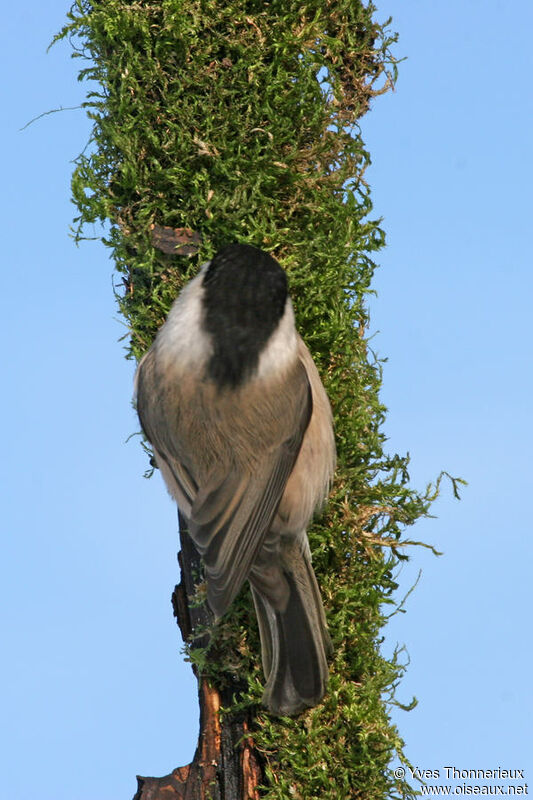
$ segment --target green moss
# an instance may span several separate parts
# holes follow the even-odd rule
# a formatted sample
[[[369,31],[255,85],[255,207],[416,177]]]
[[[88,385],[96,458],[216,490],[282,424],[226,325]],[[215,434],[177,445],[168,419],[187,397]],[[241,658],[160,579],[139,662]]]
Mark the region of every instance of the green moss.
[[[254,737],[267,762],[266,798],[410,798],[415,792],[391,773],[390,761],[404,746],[388,714],[404,668],[397,654],[388,661],[380,651],[382,626],[397,587],[394,578],[402,531],[428,512],[436,489],[419,493],[409,486],[408,457],[385,454],[382,427],[386,411],[379,398],[382,368],[367,346],[368,296],[375,267],[373,256],[384,244],[384,233],[370,216],[372,205],[363,174],[369,160],[357,124],[372,99],[394,82],[396,66],[389,49],[396,37],[374,19],[374,6],[354,0],[227,0],[162,0],[153,3],[118,0],[76,1],[61,37],[71,36],[76,55],[85,61],[79,78],[91,81],[86,107],[94,123],[91,144],[78,159],[71,182],[80,239],[86,223],[109,221],[108,238],[122,283],[116,297],[130,330],[128,355],[138,358],[146,351],[180,287],[220,246],[232,241],[249,242],[272,252],[287,270],[301,332],[315,356],[334,408],[340,467],[327,511],[309,533],[335,648],[330,689],[322,705],[295,719],[274,719],[259,710]],[[219,683],[238,686],[237,675],[248,675],[248,687],[233,704],[258,704],[262,689],[257,632],[248,592],[243,590],[227,620],[217,628],[216,666],[201,652],[190,656]],[[168,257],[151,246],[151,223],[197,230],[204,239],[197,258]]]

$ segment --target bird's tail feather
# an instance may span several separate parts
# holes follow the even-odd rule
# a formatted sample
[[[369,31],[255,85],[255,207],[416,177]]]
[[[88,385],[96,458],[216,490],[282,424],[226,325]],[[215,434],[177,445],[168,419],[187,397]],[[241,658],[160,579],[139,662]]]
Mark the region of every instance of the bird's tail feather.
[[[266,592],[264,583],[254,579],[253,571],[250,577],[261,639],[262,658],[266,681],[263,703],[272,712],[279,715],[292,715],[318,704],[325,693],[328,679],[327,656],[332,649],[319,590],[311,564],[307,546],[304,550],[299,541],[287,540],[281,544],[279,580],[286,581],[288,589],[285,593],[285,601],[280,604],[279,599]]]

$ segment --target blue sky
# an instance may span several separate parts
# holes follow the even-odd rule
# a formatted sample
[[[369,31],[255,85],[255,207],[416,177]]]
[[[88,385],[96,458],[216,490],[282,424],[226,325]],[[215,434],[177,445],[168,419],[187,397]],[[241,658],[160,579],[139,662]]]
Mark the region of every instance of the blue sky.
[[[385,651],[404,643],[412,660],[398,693],[399,700],[420,699],[414,712],[393,712],[413,763],[423,769],[522,768],[533,785],[530,564],[533,554],[529,500],[531,493],[531,310],[533,275],[530,252],[532,163],[531,36],[533,8],[526,0],[451,0],[447,3],[385,0],[377,6],[380,19],[392,15],[401,39],[395,53],[404,57],[396,91],[377,99],[361,126],[374,163],[366,174],[388,238],[370,302],[374,348],[386,359],[382,396],[389,409],[386,427],[390,452],[411,452],[413,484],[421,488],[444,468],[470,481],[459,504],[446,487],[434,509],[437,519],[421,521],[408,535],[430,542],[445,553],[440,559],[419,548],[398,577],[406,592],[422,568],[422,577],[403,614],[395,615],[386,630]],[[84,97],[67,44],[45,49],[63,21],[67,5],[31,1],[23,7],[11,4],[3,17],[4,120],[2,126],[3,313],[2,326],[4,387],[0,400],[3,425],[2,500],[3,565],[0,610],[4,655],[0,663],[3,726],[0,735],[2,793],[15,800],[93,800],[116,800],[134,795],[136,773],[162,775],[191,759],[196,742],[197,714],[194,680],[180,656],[180,641],[168,599],[177,579],[175,511],[159,479],[144,481],[145,458],[136,439],[126,440],[138,427],[130,404],[133,363],[124,361],[108,252],[96,241],[77,248],[69,237],[71,161],[86,144],[90,125],[80,110],[51,115],[20,131],[28,120],[52,108],[78,105]]]

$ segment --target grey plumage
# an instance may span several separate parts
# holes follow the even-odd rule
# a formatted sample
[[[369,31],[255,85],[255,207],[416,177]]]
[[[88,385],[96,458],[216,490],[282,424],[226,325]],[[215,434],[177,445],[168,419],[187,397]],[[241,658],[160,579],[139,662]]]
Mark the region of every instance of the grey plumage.
[[[294,326],[294,316],[281,269],[272,258],[250,246],[234,245],[216,255],[184,289],[175,302],[151,349],[140,362],[136,377],[137,408],[142,425],[169,490],[189,523],[189,532],[205,563],[208,601],[217,618],[223,615],[246,579],[250,581],[260,630],[263,666],[267,680],[263,701],[274,714],[293,714],[319,702],[325,692],[328,676],[326,657],[331,647],[318,586],[312,568],[306,529],[315,509],[325,501],[336,463],[330,405],[312,358]],[[242,371],[231,347],[237,338],[242,352]],[[279,303],[279,310],[265,317],[264,308],[269,301]],[[264,330],[256,337],[253,313],[256,309]],[[228,370],[224,373],[224,359],[229,351]]]

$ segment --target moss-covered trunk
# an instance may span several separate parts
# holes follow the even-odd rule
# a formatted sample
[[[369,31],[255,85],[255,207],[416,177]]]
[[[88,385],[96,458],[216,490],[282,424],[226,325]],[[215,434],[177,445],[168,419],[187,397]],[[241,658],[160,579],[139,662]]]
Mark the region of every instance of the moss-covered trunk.
[[[409,484],[407,457],[384,453],[384,408],[379,399],[381,366],[367,346],[368,300],[375,265],[371,257],[383,244],[384,234],[371,214],[370,191],[362,176],[369,161],[357,124],[374,97],[391,86],[396,69],[388,48],[395,38],[374,18],[375,8],[358,0],[226,0],[159,0],[155,2],[116,0],[77,0],[62,36],[71,35],[76,54],[85,59],[81,76],[93,80],[87,106],[95,125],[90,146],[78,159],[72,182],[81,237],[84,224],[99,220],[111,223],[106,242],[112,249],[121,283],[116,296],[131,333],[130,355],[137,359],[146,351],[180,287],[219,247],[233,241],[248,242],[271,252],[287,271],[299,329],[318,365],[333,405],[339,460],[336,480],[327,510],[309,531],[314,563],[335,648],[329,690],[323,704],[295,718],[274,719],[259,706],[262,684],[257,630],[248,589],[242,591],[229,614],[213,629],[210,649],[204,647],[202,622],[188,639],[187,650],[200,678],[212,726],[240,725],[247,745],[237,747],[234,763],[250,758],[264,798],[363,798],[367,800],[412,796],[412,790],[389,768],[394,755],[402,757],[402,741],[388,714],[403,667],[396,656],[386,659],[380,649],[385,613],[393,602],[401,532],[429,510],[433,489],[419,495]],[[153,234],[163,227],[194,231],[200,245],[169,252]],[[255,789],[234,794],[216,778],[221,797],[253,797]],[[196,765],[214,775],[225,764],[201,765],[202,741]],[[223,699],[224,710],[215,714],[216,696]]]

